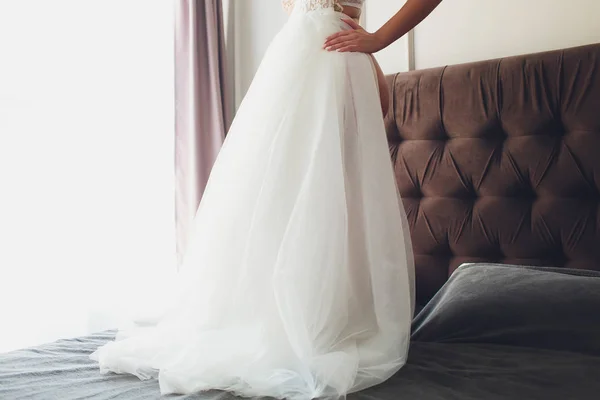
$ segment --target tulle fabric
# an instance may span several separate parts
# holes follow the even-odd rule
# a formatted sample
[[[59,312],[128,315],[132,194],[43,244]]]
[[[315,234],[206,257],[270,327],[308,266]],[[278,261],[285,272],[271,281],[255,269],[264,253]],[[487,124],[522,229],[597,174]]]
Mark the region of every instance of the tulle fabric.
[[[158,378],[162,394],[195,392],[220,388],[245,397],[262,396],[291,399],[334,398],[384,382],[404,365],[407,356],[414,297],[412,256],[406,219],[397,192],[384,129],[373,64],[369,56],[356,53],[333,53],[322,50],[325,37],[348,26],[341,21],[342,14],[327,9],[294,14],[272,42],[231,128],[214,168],[197,214],[189,250],[174,288],[177,295],[166,298],[167,310],[155,324],[137,329],[98,349],[91,357],[99,361],[102,372],[130,373],[142,379]]]

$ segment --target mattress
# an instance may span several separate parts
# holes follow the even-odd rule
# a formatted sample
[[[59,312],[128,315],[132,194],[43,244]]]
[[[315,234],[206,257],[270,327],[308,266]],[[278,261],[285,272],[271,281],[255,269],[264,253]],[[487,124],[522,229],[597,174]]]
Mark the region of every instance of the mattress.
[[[411,348],[408,363],[398,374],[385,384],[348,397],[352,399],[377,400],[417,399],[422,400],[458,399],[462,400],[527,399],[596,399],[600,390],[600,382],[597,378],[600,367],[600,357],[568,352],[485,344],[441,343],[415,342]],[[170,399],[226,400],[235,398],[227,393],[216,392],[182,396],[160,396],[157,381],[141,381],[133,377],[110,374],[101,375],[95,362],[89,359],[88,355],[99,346],[113,339],[114,332],[105,332],[83,337],[58,341],[53,343],[0,355],[0,399],[6,400],[29,399],[51,400],[92,399],[96,400],[125,399],[129,400]]]

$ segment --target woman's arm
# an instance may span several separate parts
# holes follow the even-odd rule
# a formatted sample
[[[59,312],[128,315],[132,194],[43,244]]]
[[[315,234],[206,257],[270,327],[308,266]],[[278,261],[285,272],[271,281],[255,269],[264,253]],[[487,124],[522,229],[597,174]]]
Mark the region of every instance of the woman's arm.
[[[403,36],[417,25],[425,18],[440,4],[442,0],[407,0],[403,7],[387,22],[376,33],[368,33],[354,21],[350,19],[343,19],[354,29],[352,30],[339,32],[328,37],[323,47],[330,51],[374,53],[387,47]]]

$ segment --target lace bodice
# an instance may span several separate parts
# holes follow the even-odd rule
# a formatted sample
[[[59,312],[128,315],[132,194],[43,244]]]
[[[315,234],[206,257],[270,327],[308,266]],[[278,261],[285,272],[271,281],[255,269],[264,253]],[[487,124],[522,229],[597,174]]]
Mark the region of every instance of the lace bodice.
[[[349,6],[358,8],[362,8],[362,6],[365,0],[282,0],[283,7],[288,11],[292,10],[297,3],[301,10],[305,11],[332,8],[339,10],[343,9],[343,6]]]

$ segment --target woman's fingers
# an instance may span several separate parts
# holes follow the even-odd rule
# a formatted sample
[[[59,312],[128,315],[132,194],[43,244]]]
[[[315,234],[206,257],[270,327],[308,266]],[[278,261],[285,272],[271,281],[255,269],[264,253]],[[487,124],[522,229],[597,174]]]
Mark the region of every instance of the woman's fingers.
[[[327,43],[337,39],[352,35],[356,32],[353,31],[352,30],[348,31],[344,31],[338,32],[334,34],[327,37],[325,42],[327,45]]]
[[[344,19],[342,20],[352,28],[352,30],[341,31],[327,37],[323,48],[330,51],[338,51],[342,52],[355,51],[358,49],[357,43],[362,27],[355,21],[351,19]]]
[[[348,45],[337,49],[337,52],[358,52],[358,46],[354,45]]]
[[[340,40],[335,43],[332,43],[326,46],[325,48],[330,51],[337,50],[343,47],[350,45],[353,41],[351,40]]]
[[[341,19],[351,27],[356,30],[357,29],[362,29],[362,27],[354,20],[349,18],[345,19]]]
[[[324,47],[326,48],[353,41],[355,41],[357,38],[353,36],[349,36],[347,37],[335,39],[329,42],[326,42]]]
[[[355,49],[357,45],[356,41],[351,40],[353,41],[344,41],[330,46],[326,48],[329,51],[340,51],[345,48],[347,52],[349,47]]]

